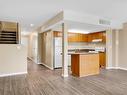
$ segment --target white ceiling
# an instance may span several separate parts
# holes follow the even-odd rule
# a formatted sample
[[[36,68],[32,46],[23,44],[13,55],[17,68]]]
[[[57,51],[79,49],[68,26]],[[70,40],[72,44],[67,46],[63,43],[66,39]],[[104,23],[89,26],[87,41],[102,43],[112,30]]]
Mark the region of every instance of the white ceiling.
[[[78,32],[76,33],[81,32],[81,33],[85,32],[83,33],[87,32],[91,33],[95,32],[104,31],[109,28],[104,26],[91,24],[85,23],[83,23],[71,21],[66,21],[67,27],[68,25],[68,30],[73,30]],[[61,24],[56,25],[53,29],[55,31],[62,31],[62,27]]]
[[[115,20],[118,22],[126,22],[127,20],[127,15],[126,11],[127,7],[127,0],[0,0],[0,20],[7,20],[20,22],[24,30],[29,30],[29,31],[35,28],[46,21],[47,20],[62,10],[70,10],[85,13],[93,15],[99,16],[113,20]],[[30,27],[30,25],[31,23],[35,25],[34,27]]]
[[[69,30],[79,30],[83,31],[94,32],[102,31],[108,29],[108,27],[105,27],[100,25],[96,25],[84,23],[75,22],[71,21],[67,21],[67,23]],[[79,32],[80,32],[81,31],[79,31]]]

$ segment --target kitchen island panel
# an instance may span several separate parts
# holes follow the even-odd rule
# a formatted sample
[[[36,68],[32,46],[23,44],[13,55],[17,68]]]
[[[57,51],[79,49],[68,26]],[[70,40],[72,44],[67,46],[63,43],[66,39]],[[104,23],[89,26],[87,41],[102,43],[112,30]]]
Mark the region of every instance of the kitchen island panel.
[[[93,54],[89,54],[83,53],[85,54],[71,54],[71,62],[72,68],[71,66],[72,74],[72,75],[80,77],[91,75],[99,74],[99,54],[97,53]]]
[[[91,75],[99,74],[99,54],[90,54],[86,55],[80,55],[80,77]]]

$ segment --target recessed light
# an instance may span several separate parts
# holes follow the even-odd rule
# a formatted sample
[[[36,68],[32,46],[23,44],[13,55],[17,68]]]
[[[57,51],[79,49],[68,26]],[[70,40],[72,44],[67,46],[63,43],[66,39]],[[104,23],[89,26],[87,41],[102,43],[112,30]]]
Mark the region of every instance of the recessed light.
[[[31,27],[35,26],[33,25],[35,24],[30,24]]]

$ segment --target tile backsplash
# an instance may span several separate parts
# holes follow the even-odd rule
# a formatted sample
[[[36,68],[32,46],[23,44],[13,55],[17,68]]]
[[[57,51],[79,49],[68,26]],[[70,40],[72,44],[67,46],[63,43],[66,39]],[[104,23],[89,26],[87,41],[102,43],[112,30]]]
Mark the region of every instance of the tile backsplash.
[[[69,49],[104,49],[105,51],[106,45],[105,43],[89,43],[77,42],[78,43],[74,42],[73,43],[69,43],[68,48]]]

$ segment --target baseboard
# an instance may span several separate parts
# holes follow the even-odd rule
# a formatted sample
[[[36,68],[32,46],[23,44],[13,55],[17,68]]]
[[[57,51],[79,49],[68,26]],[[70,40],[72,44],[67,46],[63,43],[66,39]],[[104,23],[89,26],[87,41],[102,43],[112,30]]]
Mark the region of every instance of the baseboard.
[[[43,63],[40,63],[43,65],[49,69],[52,70],[54,69],[50,67]]]
[[[30,57],[27,58],[33,61],[34,60]]]
[[[43,64],[41,63],[36,63],[39,64]]]
[[[106,67],[106,69],[118,69],[123,70],[127,70],[127,68],[117,67]]]
[[[62,73],[62,77],[66,78],[67,77],[70,75],[63,75]]]
[[[118,67],[118,69],[125,70],[127,70],[127,68],[124,68]]]
[[[30,57],[28,57],[30,60],[37,64],[39,63],[35,62],[35,60],[34,60]]]
[[[17,75],[27,74],[27,72],[18,72],[20,73],[15,73],[5,74],[1,74],[0,77],[4,77]]]
[[[118,67],[106,67],[106,69],[118,69]]]

